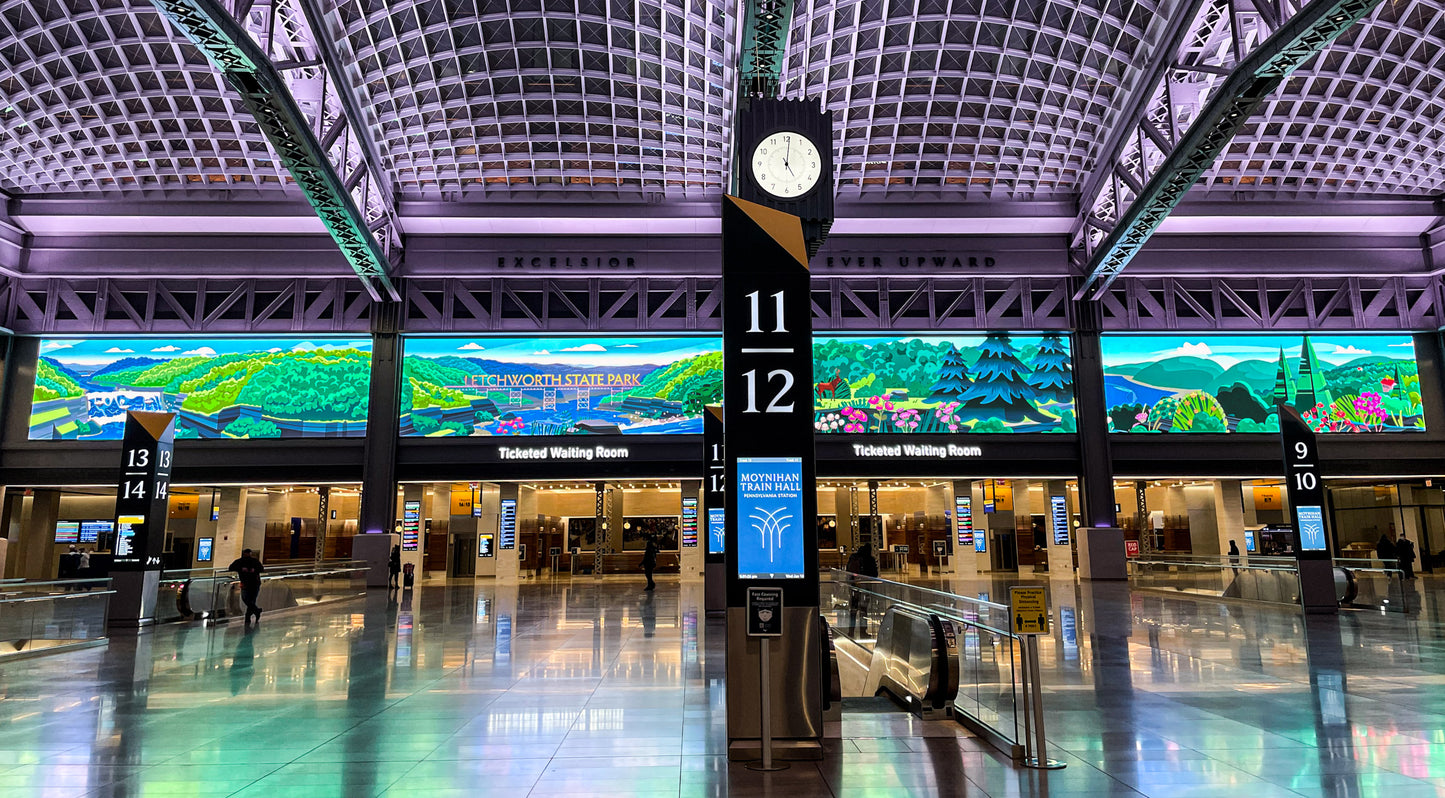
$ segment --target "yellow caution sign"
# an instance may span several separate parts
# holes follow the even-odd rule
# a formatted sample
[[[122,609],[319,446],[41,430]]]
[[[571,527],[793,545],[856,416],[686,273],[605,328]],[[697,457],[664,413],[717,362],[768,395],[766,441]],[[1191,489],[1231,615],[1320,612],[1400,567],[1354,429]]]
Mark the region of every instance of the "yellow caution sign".
[[[1014,634],[1025,635],[1050,634],[1049,613],[1045,588],[1040,586],[1015,586],[1010,588],[1010,605],[1011,629]]]

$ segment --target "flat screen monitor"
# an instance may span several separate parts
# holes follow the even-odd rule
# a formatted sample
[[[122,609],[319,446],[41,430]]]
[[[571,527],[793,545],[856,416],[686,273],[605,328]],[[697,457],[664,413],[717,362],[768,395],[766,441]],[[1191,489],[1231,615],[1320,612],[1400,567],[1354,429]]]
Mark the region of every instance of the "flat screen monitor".
[[[1253,553],[1256,551],[1256,539],[1255,532],[1251,530],[1246,530],[1244,534],[1246,545],[1246,552]]]
[[[80,528],[80,522],[70,521],[59,521],[56,526],[55,537],[54,542],[58,544],[73,544],[79,542]]]
[[[490,533],[483,533],[478,535],[478,558],[490,558],[494,556],[493,548],[494,546],[494,535]]]
[[[714,554],[725,554],[726,513],[724,507],[707,507],[707,513],[708,517],[709,553]]]
[[[696,548],[698,541],[698,500],[694,497],[687,497],[682,500],[681,534],[682,538],[681,545],[685,548]]]
[[[137,527],[145,523],[145,516],[141,515],[121,516],[117,519],[118,526],[114,555],[117,558],[135,557],[134,542]]]
[[[102,535],[110,535],[113,530],[114,522],[106,520],[81,521],[79,533],[79,543],[98,543]]]
[[[213,538],[198,538],[197,551],[197,562],[211,562],[213,555]]]
[[[404,512],[402,524],[402,551],[415,551],[419,550],[420,515],[421,501],[405,501],[404,506]]]
[[[737,557],[738,579],[802,579],[806,577],[801,458],[758,457],[754,458],[739,457],[737,463],[736,485],[738,516]]]
[[[516,547],[517,518],[517,499],[505,499],[500,502],[499,536],[501,549],[512,549]]]

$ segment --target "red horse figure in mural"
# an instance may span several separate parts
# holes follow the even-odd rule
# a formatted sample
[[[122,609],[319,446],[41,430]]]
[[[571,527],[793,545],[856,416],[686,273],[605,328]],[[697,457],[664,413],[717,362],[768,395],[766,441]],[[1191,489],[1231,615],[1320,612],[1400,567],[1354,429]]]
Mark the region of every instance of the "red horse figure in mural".
[[[838,390],[845,382],[841,375],[839,370],[835,368],[835,376],[833,380],[817,383],[815,395],[817,399],[823,399],[826,392],[830,398],[836,399]]]

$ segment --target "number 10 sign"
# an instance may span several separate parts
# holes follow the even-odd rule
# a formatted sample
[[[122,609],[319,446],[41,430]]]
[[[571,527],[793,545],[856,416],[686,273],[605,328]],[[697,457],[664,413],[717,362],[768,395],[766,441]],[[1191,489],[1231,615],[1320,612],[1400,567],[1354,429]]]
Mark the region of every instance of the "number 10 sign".
[[[730,606],[744,606],[747,588],[740,580],[779,582],[789,606],[816,606],[817,598],[816,500],[814,474],[810,282],[807,267],[808,258],[799,217],[729,196],[723,202],[724,429],[729,537],[726,544]],[[738,551],[754,541],[744,536],[765,534],[777,552],[801,552],[805,562],[789,561],[786,567],[761,568],[739,560]],[[740,508],[741,479],[755,477],[756,470],[771,477],[787,472],[775,482],[797,488],[748,491],[748,512],[765,519],[754,524]]]
[[[1324,497],[1317,445],[1316,435],[1293,407],[1281,404],[1279,408],[1287,493],[1298,538],[1298,555],[1305,559],[1328,558],[1328,544],[1323,510]]]

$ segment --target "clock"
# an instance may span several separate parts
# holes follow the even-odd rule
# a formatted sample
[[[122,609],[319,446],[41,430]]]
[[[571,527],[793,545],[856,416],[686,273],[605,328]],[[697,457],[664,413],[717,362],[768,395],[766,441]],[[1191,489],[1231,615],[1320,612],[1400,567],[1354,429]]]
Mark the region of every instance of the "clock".
[[[795,130],[783,129],[769,134],[760,140],[753,149],[750,160],[752,180],[762,190],[779,199],[794,199],[805,195],[817,186],[823,173],[823,160],[816,145],[809,137]]]

